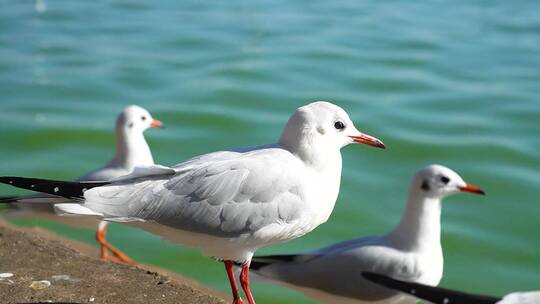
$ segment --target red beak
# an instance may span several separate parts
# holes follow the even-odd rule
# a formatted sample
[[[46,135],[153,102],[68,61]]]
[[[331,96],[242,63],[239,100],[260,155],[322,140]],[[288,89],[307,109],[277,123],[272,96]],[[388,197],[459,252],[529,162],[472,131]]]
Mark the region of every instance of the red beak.
[[[379,148],[385,149],[385,147],[384,143],[380,140],[372,136],[366,134],[363,134],[355,136],[350,136],[353,140],[355,143],[359,143],[368,145]]]
[[[163,128],[164,126],[162,122],[156,119],[153,119],[153,120],[150,125],[151,128]]]
[[[463,192],[468,192],[483,195],[487,194],[486,193],[478,187],[474,185],[469,184],[463,187],[459,187],[459,190]]]

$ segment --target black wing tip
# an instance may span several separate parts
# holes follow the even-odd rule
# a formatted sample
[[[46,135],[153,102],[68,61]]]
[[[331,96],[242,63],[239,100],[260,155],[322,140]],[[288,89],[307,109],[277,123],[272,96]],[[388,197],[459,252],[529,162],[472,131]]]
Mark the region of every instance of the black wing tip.
[[[24,177],[10,176],[0,176],[0,183],[11,185],[16,187],[15,185],[18,180],[25,179]],[[15,196],[2,196],[4,197],[0,197],[0,204],[5,204],[16,203],[19,199],[21,197]]]
[[[13,184],[15,179],[19,179],[22,177],[10,176],[0,176],[0,183],[9,184]]]
[[[379,274],[373,272],[367,271],[362,271],[361,274],[364,278],[369,280],[370,281],[378,283],[378,282],[382,282],[381,278],[382,279],[386,278],[385,277]]]
[[[253,259],[250,264],[250,269],[255,270],[255,271],[265,267],[272,264],[269,262],[260,261]]]
[[[372,272],[365,271],[361,273],[363,277],[372,282],[386,287],[410,294],[421,299],[427,300],[433,303],[439,303],[443,304],[447,303],[466,304],[494,304],[501,300],[500,298],[484,295],[472,294],[454,290],[412,282],[404,281],[396,279],[380,274]]]
[[[413,285],[418,283],[413,282],[409,282],[400,280],[381,274],[369,271],[362,271],[361,273],[364,278],[370,281],[386,287],[398,289],[402,289],[403,284],[409,284]]]
[[[89,189],[109,184],[111,182],[79,182],[55,180],[22,177],[10,176],[2,176],[0,179],[0,183],[8,184],[15,187],[35,191],[54,195],[63,197],[76,199],[83,198],[84,192]]]
[[[295,260],[295,258],[299,255],[295,254],[286,254],[282,255],[276,255],[260,256],[254,259],[270,261],[275,262],[290,262]]]
[[[290,262],[295,260],[295,258],[299,255],[292,254],[288,254],[290,255],[274,255],[264,256],[254,257],[251,262],[250,267],[250,268],[254,270],[258,270],[267,266],[277,263]]]

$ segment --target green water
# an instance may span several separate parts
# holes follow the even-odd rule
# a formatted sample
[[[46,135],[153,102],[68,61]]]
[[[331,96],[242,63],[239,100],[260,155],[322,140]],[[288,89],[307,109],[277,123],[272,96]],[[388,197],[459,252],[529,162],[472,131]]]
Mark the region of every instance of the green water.
[[[443,211],[443,244],[445,255],[445,273],[442,286],[494,294],[540,288],[540,55],[540,1],[424,1],[412,4],[395,1],[226,1],[46,1],[47,11],[38,14],[32,1],[2,0],[0,12],[0,174],[72,179],[102,164],[112,156],[113,139],[111,131],[115,115],[126,104],[138,104],[147,108],[168,127],[145,133],[158,163],[173,164],[192,156],[221,149],[275,142],[283,125],[294,109],[313,100],[330,100],[347,109],[359,129],[383,139],[389,148],[385,151],[355,146],[343,150],[343,180],[339,200],[330,221],[305,237],[283,245],[261,250],[260,254],[303,251],[358,236],[384,232],[397,223],[404,206],[409,179],[416,170],[430,163],[441,163],[458,171],[468,182],[479,185],[490,194],[486,197],[459,195],[446,200]],[[155,264],[184,274],[228,293],[228,285],[222,265],[199,255],[197,251],[169,244],[133,228],[115,225],[110,228],[110,240],[140,262]],[[252,287],[260,303],[311,303],[301,295],[279,287],[258,284]],[[91,243],[93,231],[37,221],[56,232]],[[0,195],[21,193],[8,187],[0,187]],[[16,221],[29,226],[30,221]]]

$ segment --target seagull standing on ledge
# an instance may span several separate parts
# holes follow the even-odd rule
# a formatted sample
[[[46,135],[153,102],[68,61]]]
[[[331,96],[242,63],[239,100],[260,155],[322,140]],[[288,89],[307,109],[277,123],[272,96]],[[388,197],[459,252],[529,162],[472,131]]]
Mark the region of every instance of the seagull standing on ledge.
[[[126,107],[117,117],[115,130],[116,136],[116,152],[114,158],[102,168],[92,171],[81,177],[76,181],[105,181],[125,175],[129,174],[136,166],[151,166],[155,164],[149,147],[144,137],[143,132],[149,128],[163,128],[162,122],[153,118],[147,110],[141,107],[134,105]],[[100,246],[100,257],[105,260],[119,261],[129,264],[134,264],[134,261],[125,254],[113,246],[106,240],[107,226],[107,222],[100,221],[96,234],[96,239]],[[44,205],[42,202],[49,200],[56,203],[63,202],[55,197],[40,195],[30,195],[32,196],[13,197],[8,200],[13,202],[12,207],[19,209],[41,212],[47,212],[54,213],[54,209],[52,205]],[[114,258],[108,255],[109,251],[113,254]],[[63,199],[66,203],[71,200]]]
[[[426,300],[431,303],[440,304],[536,304],[540,303],[540,291],[513,292],[506,295],[501,298],[485,295],[472,294],[454,290],[431,286],[423,284],[398,280],[380,274],[369,272],[364,272],[363,275],[368,280],[380,285],[410,294],[420,299]]]
[[[412,180],[407,207],[399,225],[391,232],[383,236],[370,236],[338,243],[310,253],[293,255],[262,256],[253,258],[251,269],[258,275],[302,292],[308,296],[325,303],[416,303],[414,298],[401,295],[397,292],[373,284],[364,280],[361,271],[371,271],[432,285],[437,285],[442,277],[443,271],[443,255],[440,240],[440,233],[441,200],[448,195],[461,192],[484,194],[478,187],[466,184],[458,174],[448,168],[438,165],[430,165],[417,173]]]
[[[64,182],[16,177],[1,177],[0,182],[23,188],[39,191],[79,200],[78,204],[60,204],[55,206],[59,212],[102,217],[109,221],[125,222],[142,228],[171,241],[201,248],[205,254],[224,261],[235,304],[244,303],[240,297],[233,271],[233,262],[242,263],[240,282],[250,304],[256,303],[249,287],[249,266],[254,252],[259,248],[286,241],[302,236],[328,220],[339,193],[342,163],[340,149],[352,143],[362,143],[384,149],[382,141],[358,131],[344,110],[328,102],[315,102],[297,109],[287,123],[283,132],[277,143],[263,146],[217,152],[199,156],[173,167],[156,166],[136,169],[129,175],[109,182],[85,183]]]

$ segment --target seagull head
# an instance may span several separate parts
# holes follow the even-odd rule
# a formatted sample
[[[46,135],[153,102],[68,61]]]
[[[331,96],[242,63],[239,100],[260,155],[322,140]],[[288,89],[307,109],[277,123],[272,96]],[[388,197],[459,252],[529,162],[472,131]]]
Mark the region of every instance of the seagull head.
[[[290,118],[282,134],[279,143],[294,150],[303,150],[307,153],[316,149],[327,150],[338,150],[352,143],[360,143],[379,148],[385,148],[383,142],[372,136],[362,133],[356,128],[346,112],[341,108],[329,102],[321,101],[317,101],[299,108],[295,112]]]
[[[412,186],[412,191],[422,194],[429,197],[433,197],[441,199],[450,195],[463,192],[485,195],[485,192],[476,186],[471,184],[467,184],[456,172],[446,167],[439,165],[430,165],[418,172],[413,179]]]
[[[153,118],[149,112],[145,109],[139,106],[134,105],[130,105],[125,108],[119,115],[117,119],[116,125],[117,129],[121,130],[128,133],[136,132],[141,133],[150,128],[163,128],[163,123],[158,120]]]

